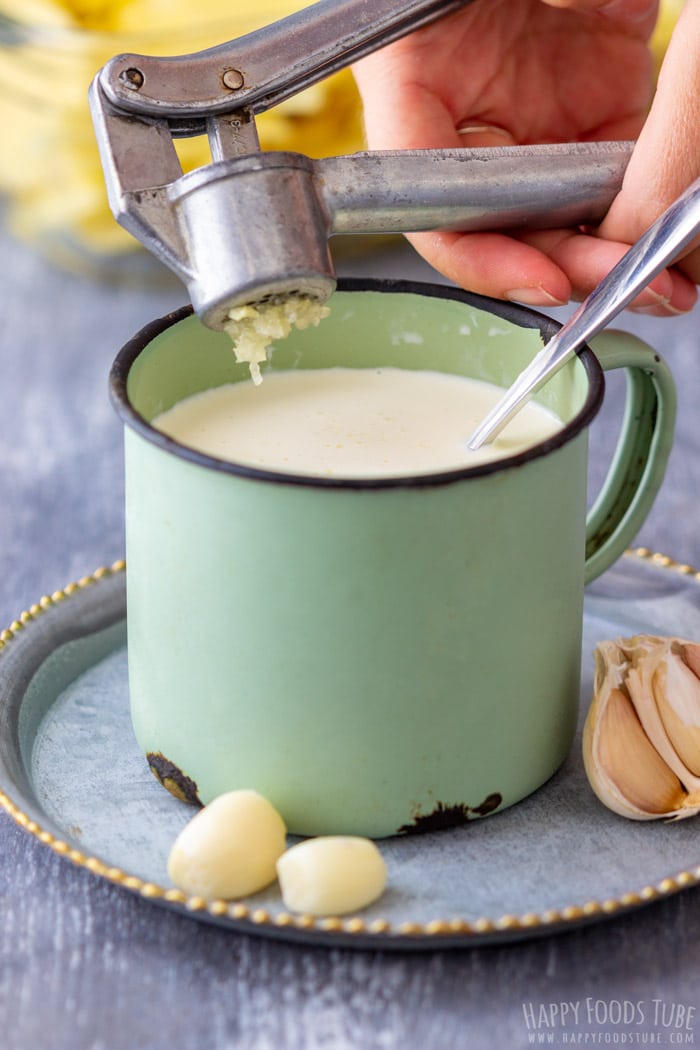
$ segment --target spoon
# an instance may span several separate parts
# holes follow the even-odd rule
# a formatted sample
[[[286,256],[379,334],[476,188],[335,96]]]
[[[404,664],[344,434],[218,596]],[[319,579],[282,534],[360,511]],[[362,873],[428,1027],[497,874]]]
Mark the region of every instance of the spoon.
[[[468,440],[468,447],[474,451],[494,439],[532,396],[547,380],[572,358],[578,348],[597,334],[647,286],[700,231],[700,178],[697,178],[650,227],[597,286],[570,318],[520,374],[498,403],[486,416]]]

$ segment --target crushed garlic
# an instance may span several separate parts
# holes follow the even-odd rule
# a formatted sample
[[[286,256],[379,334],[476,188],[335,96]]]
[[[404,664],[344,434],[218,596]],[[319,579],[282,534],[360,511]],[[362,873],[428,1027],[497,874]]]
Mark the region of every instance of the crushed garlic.
[[[259,365],[266,361],[268,349],[274,341],[286,338],[294,327],[302,330],[310,326],[315,326],[330,313],[330,309],[315,299],[299,296],[290,296],[279,301],[263,302],[256,305],[249,304],[230,309],[224,329],[233,341],[236,360],[241,363],[248,363],[252,380],[257,386],[263,381]]]

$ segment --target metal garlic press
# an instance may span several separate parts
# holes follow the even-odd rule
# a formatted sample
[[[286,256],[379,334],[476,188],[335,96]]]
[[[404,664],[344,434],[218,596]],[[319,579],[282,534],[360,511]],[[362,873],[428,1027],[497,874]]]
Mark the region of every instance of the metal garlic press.
[[[115,56],[97,75],[90,89],[90,101],[111,207],[116,219],[186,283],[193,306],[205,325],[221,329],[233,307],[298,295],[325,301],[336,285],[329,243],[331,235],[442,230],[549,228],[599,222],[618,191],[633,145],[619,142],[493,148],[364,152],[316,160],[295,152],[260,151],[255,116],[385,44],[464,6],[470,0],[323,0],[289,17],[237,39],[197,53],[177,57]],[[212,162],[183,175],[173,138],[207,134]]]

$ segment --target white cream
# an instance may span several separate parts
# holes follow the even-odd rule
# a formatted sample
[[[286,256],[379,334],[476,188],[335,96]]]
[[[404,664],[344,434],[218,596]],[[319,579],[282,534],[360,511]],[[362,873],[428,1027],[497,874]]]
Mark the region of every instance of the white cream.
[[[435,372],[387,368],[365,369],[336,368],[268,373],[261,387],[248,381],[223,386],[190,396],[153,420],[155,426],[181,443],[221,459],[287,473],[344,478],[373,478],[432,473],[467,467],[516,453],[554,434],[563,424],[553,413],[531,401],[493,443],[473,453],[465,444],[472,432],[505,391],[500,387],[467,378]]]

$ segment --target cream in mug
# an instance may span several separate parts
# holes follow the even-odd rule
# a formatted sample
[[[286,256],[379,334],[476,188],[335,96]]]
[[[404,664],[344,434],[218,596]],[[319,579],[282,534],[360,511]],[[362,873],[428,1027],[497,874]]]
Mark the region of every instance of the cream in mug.
[[[153,425],[182,444],[223,460],[280,472],[342,478],[379,478],[434,473],[467,467],[514,454],[553,435],[563,425],[555,415],[534,401],[526,405],[492,444],[471,452],[466,443],[473,430],[504,393],[502,387],[470,378],[433,371],[414,371],[389,367],[356,369],[340,367],[267,373],[261,386],[249,381],[228,384],[189,396],[155,418]]]

